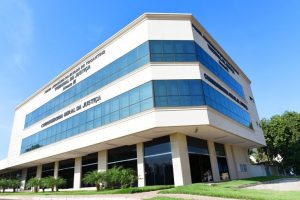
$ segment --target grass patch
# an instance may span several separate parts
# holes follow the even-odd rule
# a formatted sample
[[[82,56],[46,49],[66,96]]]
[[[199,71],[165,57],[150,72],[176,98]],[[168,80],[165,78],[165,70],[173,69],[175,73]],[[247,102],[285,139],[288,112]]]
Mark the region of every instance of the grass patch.
[[[187,200],[185,199],[180,198],[166,197],[159,196],[157,197],[152,198],[148,199],[144,199],[147,200]]]
[[[180,186],[175,188],[162,191],[160,193],[184,194],[188,194],[208,196],[220,197],[241,199],[258,200],[267,200],[271,199],[282,200],[299,200],[300,196],[300,192],[288,191],[281,191],[261,190],[245,189],[239,188],[243,186],[255,184],[273,180],[280,178],[284,178],[285,177],[271,176],[269,177],[258,177],[238,180],[234,180],[210,185],[208,184],[200,183],[184,186]]]
[[[156,186],[134,187],[130,188],[118,189],[102,190],[98,191],[90,190],[85,190],[69,191],[49,192],[44,192],[44,193],[41,191],[37,193],[31,192],[21,192],[11,193],[13,192],[0,193],[0,197],[2,195],[88,195],[107,194],[129,194],[145,192],[158,190],[174,188],[174,186],[170,185],[158,185]]]

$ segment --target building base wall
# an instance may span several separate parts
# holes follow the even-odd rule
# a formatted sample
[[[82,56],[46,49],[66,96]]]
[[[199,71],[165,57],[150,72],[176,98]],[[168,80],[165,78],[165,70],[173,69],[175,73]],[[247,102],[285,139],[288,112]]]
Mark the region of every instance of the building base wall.
[[[184,133],[174,133],[169,135],[172,154],[172,161],[174,181],[174,186],[187,185],[192,183],[192,178],[187,137]],[[247,178],[255,176],[264,176],[268,175],[264,166],[255,166],[250,164],[248,153],[248,149],[239,146],[228,144],[224,144],[229,174],[231,180],[238,179]],[[144,142],[136,143],[137,163],[138,187],[142,187],[146,186],[145,166],[144,157]],[[215,146],[215,142],[211,140],[201,140],[207,142],[207,146],[209,154],[209,160],[211,168],[211,172],[214,182],[220,182],[220,177],[219,166]],[[82,168],[82,157],[75,158],[74,171],[74,187],[66,190],[93,189],[96,187],[87,187],[81,188]],[[105,171],[107,168],[108,150],[102,150],[98,152],[98,171]],[[27,167],[22,170],[22,185],[21,189],[24,190],[25,188],[27,172]],[[58,160],[54,164],[54,177],[58,178]],[[36,175],[37,179],[41,177],[42,165],[38,165]]]

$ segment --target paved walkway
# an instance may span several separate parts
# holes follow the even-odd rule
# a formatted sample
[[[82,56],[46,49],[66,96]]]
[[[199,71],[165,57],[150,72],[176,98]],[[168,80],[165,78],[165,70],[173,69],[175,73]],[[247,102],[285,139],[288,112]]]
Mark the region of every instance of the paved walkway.
[[[279,179],[272,181],[270,181],[266,183],[253,186],[247,187],[247,189],[264,189],[280,191],[300,191],[300,179],[294,178],[282,178],[284,179]]]
[[[139,193],[131,194],[119,194],[109,195],[105,194],[101,195],[67,195],[69,196],[57,195],[46,196],[40,195],[30,195],[22,196],[14,195],[16,196],[11,195],[1,196],[0,194],[0,199],[3,200],[18,200],[22,199],[27,200],[80,200],[132,200],[142,200],[151,198],[159,196],[162,197],[169,197],[186,199],[193,200],[230,200],[225,198],[210,197],[194,195],[180,194],[158,194],[158,191],[152,191],[150,192]]]

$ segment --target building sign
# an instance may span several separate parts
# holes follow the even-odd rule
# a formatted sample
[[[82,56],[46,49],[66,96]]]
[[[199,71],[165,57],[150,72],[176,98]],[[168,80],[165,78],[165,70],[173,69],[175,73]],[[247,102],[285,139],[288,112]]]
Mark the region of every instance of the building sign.
[[[97,104],[101,99],[101,97],[99,96],[97,96],[76,106],[67,111],[64,112],[49,120],[42,124],[41,123],[41,128],[43,128],[53,123],[74,113],[77,112],[83,108],[89,107],[90,106],[94,104]]]
[[[89,59],[84,63],[80,66],[75,69],[59,80],[50,87],[45,90],[45,94],[51,91],[52,90],[56,91],[61,89],[61,87],[63,91],[71,87],[76,84],[76,79],[82,75],[83,74],[87,73],[91,68],[91,63],[100,57],[104,54],[105,54],[105,50],[102,51]]]

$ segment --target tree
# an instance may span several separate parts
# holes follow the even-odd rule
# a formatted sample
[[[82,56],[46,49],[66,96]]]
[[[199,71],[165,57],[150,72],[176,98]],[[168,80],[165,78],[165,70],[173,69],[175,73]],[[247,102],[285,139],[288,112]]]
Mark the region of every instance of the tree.
[[[112,188],[112,189],[120,187],[121,183],[120,184],[121,172],[122,167],[117,167],[115,166],[111,168],[106,170],[106,180],[107,186],[108,188]]]
[[[134,183],[135,182],[137,181],[137,177],[136,173],[133,169],[127,168],[128,169],[122,168],[120,170],[120,180],[121,188],[125,188],[132,187]]]
[[[258,152],[262,155],[257,156],[258,162],[264,162],[261,160],[259,160],[259,157],[263,158],[263,154],[267,156],[267,162],[272,165],[278,165],[284,172],[300,174],[300,161],[299,157],[300,153],[300,113],[294,112],[286,112],[281,115],[277,115],[273,116],[269,119],[262,119],[261,121],[264,134],[266,141],[267,146],[259,149]]]
[[[21,186],[21,181],[17,179],[8,179],[7,182],[8,187],[13,189],[13,192],[15,192],[17,188],[20,188]]]
[[[45,189],[48,188],[46,180],[46,178],[41,178],[39,184],[39,189],[42,189],[43,192],[45,192]]]
[[[34,178],[36,177],[29,179],[26,185],[26,186],[28,189],[33,188],[34,188],[34,192],[38,192],[40,184],[41,184],[41,180],[38,178]]]
[[[5,192],[5,188],[6,190],[9,186],[8,180],[6,179],[0,179],[0,188],[1,188],[3,193]]]
[[[106,173],[107,173],[106,177],[107,187],[112,188],[120,188],[118,187],[124,188],[131,187],[137,179],[136,172],[133,170],[128,168],[124,168],[120,166],[116,167],[116,166],[112,168],[107,170]]]
[[[56,179],[52,176],[48,176],[50,177],[43,178],[43,182],[44,182],[47,188],[51,188],[51,192],[54,192],[54,189],[56,185]]]
[[[56,178],[55,179],[55,184],[56,192],[58,192],[60,187],[66,184],[66,180],[64,178],[58,177]]]
[[[101,172],[96,171],[93,171],[89,172],[84,176],[83,181],[84,183],[89,184],[95,184],[96,186],[97,191],[99,191],[101,189],[104,184],[106,180],[106,175],[107,173],[105,171]]]

